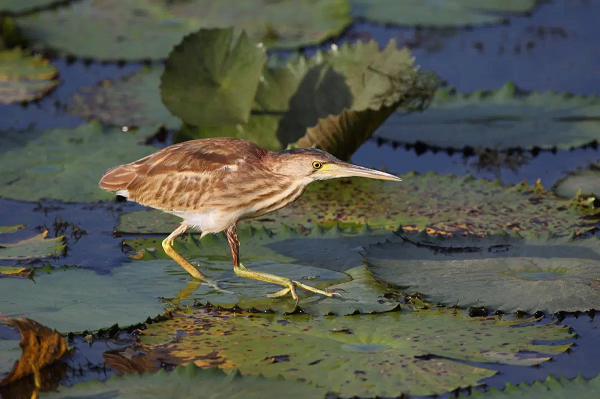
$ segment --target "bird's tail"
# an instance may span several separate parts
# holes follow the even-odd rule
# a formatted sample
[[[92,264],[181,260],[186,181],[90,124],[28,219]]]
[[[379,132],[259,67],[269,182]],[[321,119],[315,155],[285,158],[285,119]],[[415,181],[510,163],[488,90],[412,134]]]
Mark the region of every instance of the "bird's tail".
[[[99,181],[99,187],[104,190],[114,192],[126,190],[131,182],[135,179],[137,173],[136,166],[129,164],[121,165],[108,169]]]

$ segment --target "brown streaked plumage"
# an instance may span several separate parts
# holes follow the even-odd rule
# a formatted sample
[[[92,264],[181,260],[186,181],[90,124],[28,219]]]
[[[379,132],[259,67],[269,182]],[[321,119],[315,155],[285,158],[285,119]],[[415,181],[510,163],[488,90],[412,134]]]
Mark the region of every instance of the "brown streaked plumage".
[[[137,161],[109,169],[98,183],[101,189],[114,192],[130,200],[182,217],[183,223],[163,241],[163,250],[197,279],[206,279],[203,274],[172,248],[172,241],[190,228],[200,229],[203,235],[226,231],[232,254],[235,273],[241,276],[286,286],[283,290],[271,295],[277,297],[289,294],[297,301],[296,287],[329,296],[337,293],[317,289],[296,281],[273,275],[248,270],[239,261],[239,242],[236,232],[237,221],[255,217],[277,210],[296,200],[311,181],[354,176],[397,181],[402,179],[386,173],[345,163],[325,152],[315,149],[296,149],[278,152],[268,151],[249,141],[232,138],[212,138],[189,141],[170,146]]]

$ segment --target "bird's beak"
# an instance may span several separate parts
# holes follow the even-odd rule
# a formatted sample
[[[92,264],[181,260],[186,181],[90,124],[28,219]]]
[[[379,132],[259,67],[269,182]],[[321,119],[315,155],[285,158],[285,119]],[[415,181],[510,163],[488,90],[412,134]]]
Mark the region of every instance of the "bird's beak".
[[[373,179],[395,181],[402,181],[402,179],[394,175],[388,173],[351,164],[342,162],[337,163],[325,163],[321,169],[319,174],[327,176],[331,178],[352,177],[364,177]]]

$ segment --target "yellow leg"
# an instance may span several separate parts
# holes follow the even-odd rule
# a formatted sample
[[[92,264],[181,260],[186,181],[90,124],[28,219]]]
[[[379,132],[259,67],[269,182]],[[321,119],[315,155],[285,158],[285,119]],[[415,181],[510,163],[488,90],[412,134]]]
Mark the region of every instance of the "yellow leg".
[[[162,241],[162,246],[166,254],[174,260],[180,265],[191,275],[195,278],[202,280],[206,280],[206,276],[205,276],[195,267],[190,263],[182,256],[175,251],[172,246],[173,241],[180,235],[186,232],[189,228],[184,221],[180,226],[171,233],[166,239]]]
[[[298,288],[315,293],[329,297],[337,296],[343,296],[339,292],[323,290],[313,287],[291,279],[267,273],[249,270],[239,262],[239,240],[236,231],[236,226],[232,224],[227,231],[227,235],[231,250],[233,259],[234,271],[238,276],[266,282],[284,286],[284,289],[273,294],[270,294],[269,297],[281,297],[290,294],[297,303],[299,299],[295,288]]]

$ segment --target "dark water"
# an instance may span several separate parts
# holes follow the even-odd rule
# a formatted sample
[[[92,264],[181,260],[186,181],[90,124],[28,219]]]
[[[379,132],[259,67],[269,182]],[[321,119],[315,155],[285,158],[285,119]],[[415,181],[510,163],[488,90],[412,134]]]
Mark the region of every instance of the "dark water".
[[[531,17],[512,17],[508,25],[469,29],[435,30],[391,27],[356,22],[339,41],[374,38],[383,46],[391,37],[411,47],[417,63],[425,70],[434,70],[450,85],[464,91],[495,89],[510,79],[523,89],[541,91],[554,90],[589,95],[600,95],[600,1],[564,1],[541,4]],[[0,198],[0,225],[25,224],[29,227],[18,234],[28,235],[39,226],[46,226],[52,234],[66,234],[68,249],[66,258],[49,260],[52,265],[76,264],[105,274],[128,260],[121,250],[121,239],[112,235],[120,212],[141,209],[139,205],[110,203],[96,204],[66,204],[55,201],[28,203]],[[476,157],[424,148],[405,148],[370,140],[363,145],[353,157],[353,162],[361,165],[386,168],[391,172],[402,173],[412,170],[423,172],[431,171],[461,175],[472,173],[475,177],[498,178],[507,183],[516,183],[526,179],[531,182],[541,177],[544,186],[549,187],[567,172],[600,159],[600,151],[592,148],[534,154],[525,153],[512,169],[506,166],[478,166]],[[114,79],[141,69],[139,64],[124,65],[75,62],[69,65],[65,59],[52,61],[60,70],[61,84],[51,95],[38,102],[22,106],[0,106],[0,130],[36,128],[72,127],[82,123],[81,118],[63,113],[62,106],[80,87],[93,85],[102,80]],[[545,379],[547,375],[573,377],[579,374],[589,378],[600,374],[600,337],[597,322],[585,315],[569,315],[561,322],[572,327],[579,335],[572,350],[538,367],[485,365],[500,372],[484,382],[500,388],[506,383],[532,382]],[[103,367],[102,353],[107,350],[122,348],[130,343],[127,339],[99,341],[90,347],[80,338],[76,338],[77,354],[69,360],[68,384],[95,378],[104,378],[114,372]],[[17,338],[14,331],[0,325],[0,338]],[[86,232],[81,238],[70,235],[73,223]]]

